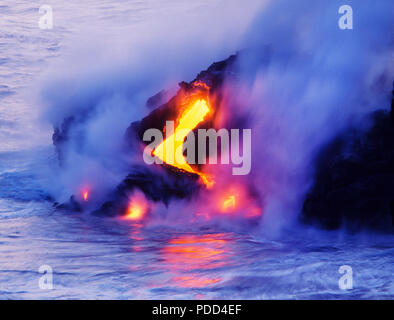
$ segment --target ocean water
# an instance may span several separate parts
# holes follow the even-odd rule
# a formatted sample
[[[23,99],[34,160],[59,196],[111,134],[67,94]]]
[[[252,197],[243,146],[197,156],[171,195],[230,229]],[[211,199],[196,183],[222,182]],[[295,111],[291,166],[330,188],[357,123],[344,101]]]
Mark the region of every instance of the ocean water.
[[[105,25],[107,20],[114,21],[112,27],[121,30],[123,26],[138,22],[158,12],[188,12],[197,7],[208,5],[208,1],[159,0],[139,1],[118,1],[115,6],[112,1],[50,1],[39,3],[3,0],[0,5],[0,237],[0,299],[251,299],[394,299],[394,236],[367,233],[349,234],[344,231],[327,232],[308,227],[292,227],[279,235],[268,235],[256,229],[232,231],[231,226],[201,228],[190,226],[171,228],[167,226],[144,227],[114,218],[100,218],[85,214],[55,210],[45,191],[45,177],[37,173],[44,163],[55,161],[51,141],[51,128],[38,120],[39,109],[30,99],[35,82],[72,42],[73,36],[86,27]],[[42,30],[38,28],[39,4],[51,4],[54,11],[54,30]],[[353,289],[343,290],[339,286],[340,277],[339,268],[344,265],[351,266],[353,275]],[[41,274],[38,269],[45,264],[53,269],[53,289],[41,289],[39,285]]]

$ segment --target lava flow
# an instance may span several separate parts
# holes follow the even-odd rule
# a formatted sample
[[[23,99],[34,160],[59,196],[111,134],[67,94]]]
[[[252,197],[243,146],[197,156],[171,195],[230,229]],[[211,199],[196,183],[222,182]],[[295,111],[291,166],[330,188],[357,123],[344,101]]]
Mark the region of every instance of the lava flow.
[[[83,199],[85,202],[88,201],[89,196],[89,192],[87,191],[83,191],[82,195]]]
[[[188,134],[202,122],[210,111],[207,101],[204,99],[199,99],[192,104],[181,116],[177,127],[175,128],[174,133],[167,138],[153,151],[153,155],[159,158],[164,162],[181,170],[199,175],[204,184],[208,187],[212,187],[213,183],[212,179],[207,175],[192,168],[187,162],[183,154],[183,143]]]
[[[142,220],[148,211],[149,207],[148,203],[146,199],[143,194],[142,194],[138,192],[133,195],[129,201],[129,203],[126,215],[125,214],[124,219],[129,220],[137,221]]]
[[[252,218],[257,217],[261,215],[261,209],[260,205],[256,201],[256,200],[248,191],[243,185],[237,184],[239,185],[234,185],[224,191],[220,191],[218,195],[215,196],[218,198],[217,208],[220,213],[225,214],[235,214],[238,212],[243,212],[244,217]]]

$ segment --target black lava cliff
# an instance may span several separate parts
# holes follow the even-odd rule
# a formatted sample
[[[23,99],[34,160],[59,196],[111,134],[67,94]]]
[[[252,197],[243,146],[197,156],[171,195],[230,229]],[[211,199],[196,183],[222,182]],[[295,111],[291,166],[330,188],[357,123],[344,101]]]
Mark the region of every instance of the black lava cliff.
[[[375,112],[371,115],[372,127],[366,132],[361,132],[353,129],[339,136],[325,148],[321,152],[317,162],[317,167],[314,184],[305,200],[301,217],[302,221],[320,225],[329,229],[333,229],[345,226],[351,229],[367,228],[393,230],[394,218],[394,89],[391,105],[391,112],[380,110]]]

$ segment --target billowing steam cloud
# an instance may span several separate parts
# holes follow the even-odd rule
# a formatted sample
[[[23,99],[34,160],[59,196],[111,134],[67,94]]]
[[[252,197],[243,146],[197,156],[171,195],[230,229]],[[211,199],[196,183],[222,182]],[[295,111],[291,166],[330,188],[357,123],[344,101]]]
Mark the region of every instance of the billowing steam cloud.
[[[93,207],[97,207],[126,175],[131,162],[139,161],[142,157],[126,153],[123,147],[124,133],[132,121],[139,120],[150,111],[145,106],[147,99],[163,89],[168,89],[168,98],[176,91],[178,82],[194,78],[196,74],[216,60],[226,58],[230,52],[236,52],[241,37],[261,3],[257,1],[243,8],[238,5],[237,1],[217,0],[207,4],[196,2],[194,10],[179,10],[176,15],[161,12],[142,23],[135,23],[127,28],[113,28],[100,24],[99,30],[90,29],[72,41],[73,46],[63,54],[64,58],[51,68],[52,72],[45,79],[41,92],[41,100],[45,108],[45,117],[51,124],[58,126],[65,118],[72,117],[77,118],[78,125],[71,130],[69,139],[65,145],[63,164],[54,174],[55,183],[51,186],[53,194],[59,202],[67,201],[71,194],[80,194],[82,190],[94,188],[95,196],[91,198]]]
[[[271,2],[251,1],[245,3],[234,1],[219,2],[216,9],[178,17],[177,23],[156,19],[152,25],[135,26],[132,34],[122,35],[121,54],[104,54],[88,62],[88,66],[77,68],[78,72],[65,72],[58,81],[44,87],[43,96],[48,106],[47,116],[54,125],[67,116],[78,114],[86,118],[71,136],[64,167],[57,176],[57,183],[64,191],[60,196],[66,197],[81,190],[81,179],[100,187],[97,191],[102,197],[117,185],[126,174],[131,161],[137,158],[123,150],[122,137],[127,126],[147,113],[144,107],[147,98],[181,80],[189,80],[212,63],[244,48],[239,64],[242,76],[237,82],[228,82],[226,86],[225,101],[230,117],[246,119],[244,126],[252,129],[252,174],[235,181],[251,185],[264,211],[263,217],[264,225],[272,229],[294,220],[301,207],[303,198],[312,181],[314,157],[322,146],[350,125],[361,125],[362,116],[375,109],[388,106],[389,95],[393,77],[393,20],[394,4],[391,0],[333,1],[294,1],[276,0]],[[354,30],[340,30],[338,8],[344,3],[353,7]],[[183,208],[187,211],[196,204],[213,202],[209,195],[202,194],[203,201],[195,201]],[[225,185],[235,177],[223,173],[217,184]],[[84,56],[79,60],[73,59],[73,64],[89,60]],[[182,202],[171,205],[178,208],[183,206]]]
[[[350,125],[362,126],[362,116],[376,108],[388,108],[394,72],[393,56],[394,46],[392,13],[394,9],[393,1],[282,1],[273,1],[257,16],[242,45],[251,49],[241,62],[244,76],[240,83],[246,92],[231,90],[237,97],[229,97],[228,101],[235,101],[237,106],[242,105],[247,111],[253,131],[253,175],[254,183],[265,198],[264,218],[270,227],[287,223],[300,212],[304,195],[312,180],[314,157],[322,146]],[[355,21],[353,30],[341,30],[338,26],[338,8],[344,4],[351,4]]]

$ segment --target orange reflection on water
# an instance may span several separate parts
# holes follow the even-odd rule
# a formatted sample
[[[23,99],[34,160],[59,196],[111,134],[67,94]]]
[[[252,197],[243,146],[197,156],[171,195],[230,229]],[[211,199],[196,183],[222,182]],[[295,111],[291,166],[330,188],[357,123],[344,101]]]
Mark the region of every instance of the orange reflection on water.
[[[187,276],[183,277],[176,277],[172,279],[181,287],[194,288],[200,288],[208,286],[219,282],[223,279],[220,278],[212,279],[201,278],[196,276]]]
[[[226,237],[226,234],[220,234],[188,235],[184,235],[171,239],[168,243],[161,251],[161,256],[167,265],[169,271],[173,274],[172,283],[180,287],[187,287],[200,288],[209,286],[221,282],[222,278],[217,275],[213,277],[203,274],[210,270],[227,266],[230,258],[232,254],[229,248],[229,241]]]
[[[134,252],[143,252],[146,248],[142,245],[145,239],[142,235],[142,224],[134,223],[131,229],[129,234],[130,236],[130,238],[133,242],[131,249]]]

